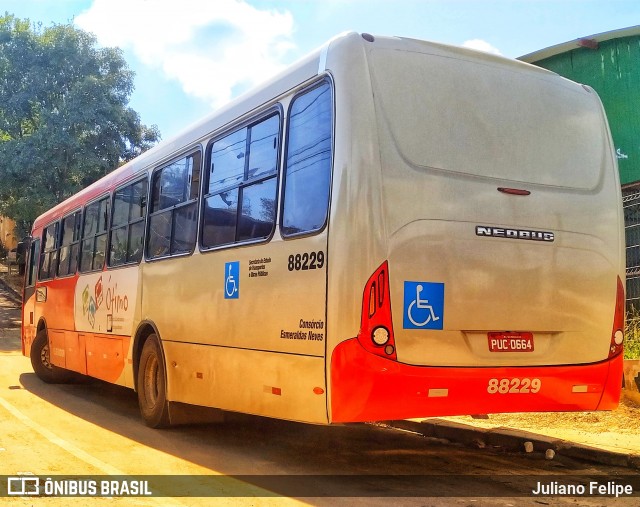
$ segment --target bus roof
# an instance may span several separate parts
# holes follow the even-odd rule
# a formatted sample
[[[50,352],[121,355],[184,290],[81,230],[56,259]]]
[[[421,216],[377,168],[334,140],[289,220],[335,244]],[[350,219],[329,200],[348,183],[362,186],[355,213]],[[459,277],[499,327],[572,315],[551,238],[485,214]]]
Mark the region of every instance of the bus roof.
[[[288,67],[276,76],[206,116],[200,121],[185,128],[182,132],[170,139],[159,144],[113,171],[43,214],[35,220],[33,229],[37,230],[108,192],[146,170],[169,162],[171,158],[201,143],[221,129],[233,122],[241,122],[245,116],[252,115],[263,106],[267,106],[285,93],[325,71],[325,66],[330,46],[344,46],[340,43],[348,39],[354,44],[363,45],[365,40],[374,40],[379,43],[397,48],[401,47],[410,51],[413,46],[429,47],[434,54],[457,55],[461,60],[482,61],[500,61],[501,63],[548,73],[546,70],[520,62],[502,57],[465,48],[407,38],[395,37],[370,36],[353,32],[346,32],[335,37]]]

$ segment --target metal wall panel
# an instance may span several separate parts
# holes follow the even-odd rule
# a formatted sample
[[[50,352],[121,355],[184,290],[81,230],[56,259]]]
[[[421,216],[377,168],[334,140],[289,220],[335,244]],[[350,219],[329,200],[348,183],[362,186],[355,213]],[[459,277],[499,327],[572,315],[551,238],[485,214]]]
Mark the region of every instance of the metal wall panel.
[[[640,115],[637,110],[640,105],[640,36],[633,36],[600,42],[597,49],[579,48],[535,62],[535,64],[555,72],[567,78],[593,87],[600,96],[607,114],[617,154],[622,185],[640,181]]]

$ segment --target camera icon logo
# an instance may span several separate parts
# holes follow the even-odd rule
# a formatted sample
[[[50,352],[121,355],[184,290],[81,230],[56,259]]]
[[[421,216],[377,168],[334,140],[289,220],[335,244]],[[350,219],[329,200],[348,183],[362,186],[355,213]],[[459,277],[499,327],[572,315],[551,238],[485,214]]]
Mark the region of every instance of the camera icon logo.
[[[18,476],[16,477],[8,477],[7,492],[9,496],[32,496],[39,495],[40,491],[39,477],[27,476]]]

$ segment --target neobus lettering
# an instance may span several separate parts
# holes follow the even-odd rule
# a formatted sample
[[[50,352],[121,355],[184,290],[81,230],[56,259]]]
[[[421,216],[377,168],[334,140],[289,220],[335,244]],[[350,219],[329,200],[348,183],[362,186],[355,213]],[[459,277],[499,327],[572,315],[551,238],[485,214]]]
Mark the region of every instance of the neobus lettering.
[[[505,238],[537,241],[552,242],[555,240],[555,236],[553,232],[529,230],[512,229],[483,226],[476,226],[476,236]]]

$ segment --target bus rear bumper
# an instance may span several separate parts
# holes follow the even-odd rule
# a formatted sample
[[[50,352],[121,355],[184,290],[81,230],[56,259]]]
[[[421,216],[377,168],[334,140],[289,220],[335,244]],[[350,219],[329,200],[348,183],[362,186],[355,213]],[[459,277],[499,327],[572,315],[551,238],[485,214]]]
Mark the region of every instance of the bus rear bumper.
[[[622,380],[623,360],[622,354],[603,362],[585,365],[560,366],[500,367],[489,368],[467,367],[433,367],[408,365],[382,358],[366,351],[355,338],[340,343],[333,352],[331,364],[331,422],[359,422],[381,420],[393,420],[435,416],[481,414],[511,412],[610,410],[618,405]]]

